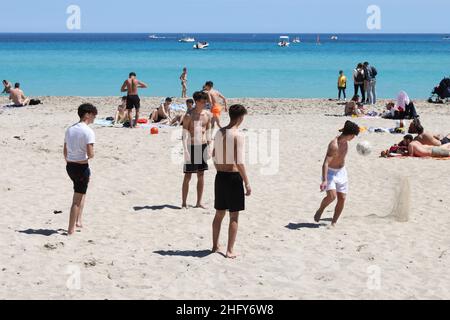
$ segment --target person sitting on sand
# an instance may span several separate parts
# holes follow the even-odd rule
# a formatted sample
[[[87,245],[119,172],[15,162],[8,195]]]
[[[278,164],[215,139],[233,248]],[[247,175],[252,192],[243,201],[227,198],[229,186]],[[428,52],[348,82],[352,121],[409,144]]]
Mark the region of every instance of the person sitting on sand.
[[[3,91],[0,93],[5,94],[10,94],[11,88],[12,90],[12,85],[9,81],[5,80],[3,80],[2,83],[4,87]]]
[[[409,97],[405,91],[400,91],[398,95],[396,103],[390,102],[386,105],[386,112],[382,114],[382,118],[391,119],[412,119],[419,118],[413,102],[411,101]]]
[[[215,179],[214,195],[215,193],[214,205],[216,212],[212,225],[213,241],[212,252],[220,252],[219,240],[221,225],[227,210],[230,212],[230,220],[228,234],[228,244],[226,254],[226,258],[235,258],[236,254],[233,250],[238,228],[238,222],[239,212],[245,210],[245,196],[251,196],[251,189],[244,162],[244,152],[245,148],[244,144],[245,136],[239,131],[239,127],[242,123],[247,112],[246,108],[242,105],[236,104],[229,108],[230,123],[225,127],[219,130],[216,134],[214,141],[213,159],[217,173]]]
[[[321,204],[314,217],[314,220],[318,223],[326,207],[332,203],[337,197],[337,202],[332,220],[331,227],[335,226],[343,210],[348,190],[348,178],[345,166],[345,160],[348,150],[348,144],[352,139],[359,134],[360,130],[359,126],[355,123],[350,121],[346,121],[343,129],[339,130],[342,134],[334,138],[329,144],[322,168],[322,182],[320,185],[320,191],[326,191],[327,193],[326,197],[322,200]]]
[[[190,114],[191,113],[193,108],[194,108],[194,103],[193,99],[187,99],[186,101],[186,105],[187,109],[186,112],[179,114],[174,117],[170,123],[171,126],[178,125],[183,125],[183,121],[186,114]]]
[[[15,88],[10,90],[10,95],[9,99],[13,102],[15,106],[25,106],[29,104],[30,100],[29,98],[26,98],[23,92],[20,88],[20,83],[15,83],[14,87]]]
[[[420,142],[416,140],[405,140],[408,148],[408,155],[416,157],[450,157],[450,144],[446,144],[442,146],[437,146],[425,145]]]
[[[123,123],[129,120],[128,118],[128,114],[126,109],[127,97],[125,96],[123,96],[121,100],[121,104],[118,107],[115,116],[113,124],[118,124]]]
[[[161,122],[162,123],[166,123],[166,122],[170,123],[172,119],[171,118],[171,112],[170,108],[172,101],[171,97],[167,97],[164,103],[163,103],[156,109],[152,112],[149,118],[152,122],[157,123]]]
[[[417,136],[413,139],[425,145],[438,146],[444,145],[450,143],[450,133],[446,136],[439,135],[433,134],[429,132],[425,132],[423,127],[420,122],[419,118],[415,118],[411,123],[408,130],[408,133],[413,134],[417,134]]]
[[[345,104],[345,116],[364,116],[367,112],[367,110],[359,100],[359,95],[354,95],[350,101]]]

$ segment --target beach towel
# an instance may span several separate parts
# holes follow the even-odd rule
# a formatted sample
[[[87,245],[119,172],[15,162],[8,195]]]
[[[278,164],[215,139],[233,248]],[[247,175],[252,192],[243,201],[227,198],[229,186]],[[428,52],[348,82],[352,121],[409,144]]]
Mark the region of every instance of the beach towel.
[[[369,127],[368,130],[368,132],[373,133],[383,133],[400,134],[405,134],[405,128],[392,128],[374,127]]]
[[[139,124],[138,127],[141,128],[148,129],[154,127],[162,129],[165,128],[175,128],[175,126],[165,125],[167,124],[152,123],[148,123],[146,124]]]
[[[104,127],[112,127],[113,125],[113,121],[104,119],[97,119],[94,121],[94,125],[96,125]]]
[[[19,105],[11,104],[7,104],[9,105],[4,105],[3,108],[16,108],[25,107],[25,105]]]
[[[186,111],[187,109],[187,108],[186,104],[171,104],[170,107],[171,110],[174,111]]]

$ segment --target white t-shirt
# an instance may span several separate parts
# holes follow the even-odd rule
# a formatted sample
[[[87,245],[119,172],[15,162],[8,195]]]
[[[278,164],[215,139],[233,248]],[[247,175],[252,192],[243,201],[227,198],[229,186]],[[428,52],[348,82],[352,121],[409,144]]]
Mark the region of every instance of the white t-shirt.
[[[65,136],[65,141],[67,148],[67,161],[72,162],[84,161],[88,159],[87,152],[87,144],[95,144],[95,136],[94,131],[90,128],[84,122],[80,122],[73,125],[67,129]]]

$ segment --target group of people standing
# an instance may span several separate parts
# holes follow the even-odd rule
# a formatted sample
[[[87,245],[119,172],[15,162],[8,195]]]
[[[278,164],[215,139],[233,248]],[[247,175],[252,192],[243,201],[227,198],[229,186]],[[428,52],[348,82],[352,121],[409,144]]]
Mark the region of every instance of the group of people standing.
[[[366,62],[362,63],[358,63],[356,67],[353,71],[354,94],[353,97],[357,96],[360,91],[363,104],[369,104],[373,105],[376,104],[376,78],[378,73],[376,68],[368,63],[370,62]],[[339,71],[338,84],[338,100],[341,100],[341,95],[342,93],[345,101],[346,99],[347,77],[345,76],[343,70]]]

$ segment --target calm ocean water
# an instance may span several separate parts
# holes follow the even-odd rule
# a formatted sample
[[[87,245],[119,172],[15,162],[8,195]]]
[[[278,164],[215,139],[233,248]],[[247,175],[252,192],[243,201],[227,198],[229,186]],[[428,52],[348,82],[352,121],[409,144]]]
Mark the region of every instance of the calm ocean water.
[[[368,61],[378,69],[378,93],[380,97],[394,97],[399,90],[406,90],[413,98],[426,98],[435,84],[443,77],[450,75],[450,40],[443,40],[444,35],[413,35],[337,34],[338,41],[330,40],[330,34],[320,34],[321,45],[316,44],[316,34],[287,34],[292,37],[299,36],[302,42],[283,49],[277,46],[279,34],[158,34],[163,39],[150,39],[148,34],[0,34],[0,78],[20,82],[27,95],[60,95],[103,96],[120,95],[120,86],[130,71],[135,71],[140,79],[150,84],[150,88],[141,92],[143,96],[179,96],[181,90],[178,78],[184,65],[188,68],[188,93],[198,90],[206,80],[213,80],[216,87],[229,97],[335,97],[337,93],[336,85],[338,72],[341,68],[349,78],[356,62]],[[205,50],[192,50],[193,43],[180,43],[176,40],[184,36],[192,36],[201,41],[209,41],[210,47]],[[348,93],[354,92],[351,80],[348,86]]]

